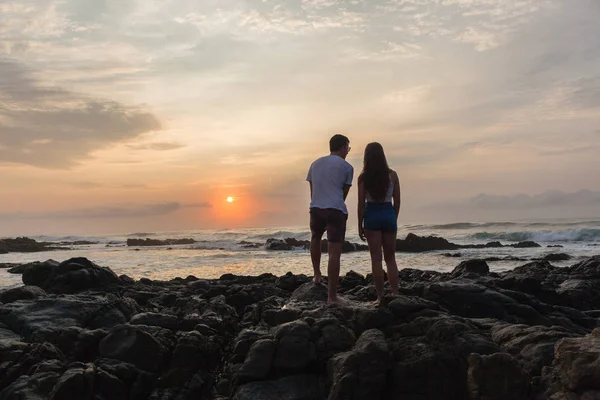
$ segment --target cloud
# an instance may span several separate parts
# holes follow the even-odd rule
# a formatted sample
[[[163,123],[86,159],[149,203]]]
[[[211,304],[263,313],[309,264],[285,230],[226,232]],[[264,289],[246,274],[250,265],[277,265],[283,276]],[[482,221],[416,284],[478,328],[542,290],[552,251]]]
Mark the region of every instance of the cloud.
[[[20,64],[4,59],[0,59],[0,162],[54,169],[67,169],[82,161],[94,151],[122,141],[133,139],[145,133],[161,129],[161,124],[155,116],[140,108],[128,106],[113,101],[93,98],[51,86],[45,86]]]
[[[128,148],[135,150],[149,150],[162,151],[166,151],[184,148],[187,146],[179,143],[169,142],[155,142],[153,143],[144,144],[138,145],[128,145]]]
[[[79,189],[92,189],[99,188],[105,186],[101,183],[88,181],[83,181],[79,182],[75,182],[70,185],[72,186]]]
[[[577,207],[600,206],[600,191],[582,190],[574,192],[566,192],[554,190],[532,195],[523,194],[511,195],[496,195],[483,193],[467,199],[450,203],[439,203],[434,207],[451,208],[449,209],[457,208],[486,210],[490,211],[497,210],[532,210],[542,208],[554,208],[565,207],[572,208]]]
[[[141,184],[123,184],[125,185],[121,185],[120,188],[125,189],[147,189],[148,187],[147,185]]]
[[[168,202],[164,203],[160,203],[131,206],[120,205],[110,206],[103,206],[91,208],[79,209],[45,213],[26,213],[0,214],[0,219],[71,219],[80,220],[135,218],[160,216],[170,214],[184,209],[195,208],[210,208],[213,206],[209,202],[183,204],[178,202]]]

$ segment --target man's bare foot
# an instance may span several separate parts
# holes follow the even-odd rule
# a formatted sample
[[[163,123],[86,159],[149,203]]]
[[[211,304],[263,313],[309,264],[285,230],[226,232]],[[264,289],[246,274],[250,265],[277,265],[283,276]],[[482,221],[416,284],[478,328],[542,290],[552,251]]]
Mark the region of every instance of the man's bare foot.
[[[322,276],[320,275],[315,275],[313,278],[313,283],[316,285],[320,285],[322,282]]]

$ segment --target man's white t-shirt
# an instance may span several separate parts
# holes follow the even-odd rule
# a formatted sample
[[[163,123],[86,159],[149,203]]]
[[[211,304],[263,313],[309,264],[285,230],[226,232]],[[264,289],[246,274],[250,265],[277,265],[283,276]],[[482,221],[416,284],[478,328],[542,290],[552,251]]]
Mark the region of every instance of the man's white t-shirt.
[[[345,185],[352,185],[354,168],[340,156],[334,155],[328,155],[318,159],[311,164],[306,180],[312,183],[313,193],[310,207],[321,208],[325,209],[330,208],[337,209],[348,215],[347,206],[344,201],[343,190]]]

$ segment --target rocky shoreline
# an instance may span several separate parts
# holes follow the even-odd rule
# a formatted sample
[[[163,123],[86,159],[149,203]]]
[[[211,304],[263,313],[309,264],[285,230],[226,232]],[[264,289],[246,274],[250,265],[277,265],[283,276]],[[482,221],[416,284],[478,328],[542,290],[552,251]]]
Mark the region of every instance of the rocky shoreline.
[[[0,400],[81,399],[139,400],[254,399],[272,400],[353,399],[543,400],[552,399],[584,400],[600,398],[600,255],[564,268],[557,268],[547,261],[532,262],[505,273],[492,273],[484,260],[471,260],[460,263],[452,273],[405,269],[400,272],[401,296],[387,296],[381,305],[374,305],[375,293],[370,277],[348,272],[339,283],[344,305],[325,305],[326,288],[311,284],[309,276],[288,274],[278,277],[268,274],[255,277],[227,275],[212,281],[190,276],[169,281],[133,280],[79,257],[60,263],[50,261],[19,266],[26,286],[0,291]]]
[[[438,236],[420,236],[410,233],[403,239],[398,239],[396,243],[396,251],[415,253],[442,250],[446,251],[465,249],[500,248],[506,247],[517,248],[532,248],[541,247],[538,243],[527,241],[510,244],[503,244],[497,241],[484,244],[476,244],[458,245]],[[12,239],[0,239],[0,254],[5,254],[11,252],[37,252],[57,250],[75,250],[71,248],[59,247],[66,245],[75,246],[97,244],[97,242],[81,241],[52,243],[54,242],[38,242],[33,239],[24,237]],[[275,251],[306,250],[310,249],[310,241],[291,238],[282,239],[270,238],[264,243],[242,241],[237,244],[244,248],[253,249],[262,248]],[[150,247],[184,245],[192,245],[199,242],[191,238],[174,239],[128,238],[125,244],[129,247]],[[353,243],[344,241],[342,252],[367,251],[369,247],[364,243]],[[323,239],[321,243],[322,250],[327,250],[327,240]]]

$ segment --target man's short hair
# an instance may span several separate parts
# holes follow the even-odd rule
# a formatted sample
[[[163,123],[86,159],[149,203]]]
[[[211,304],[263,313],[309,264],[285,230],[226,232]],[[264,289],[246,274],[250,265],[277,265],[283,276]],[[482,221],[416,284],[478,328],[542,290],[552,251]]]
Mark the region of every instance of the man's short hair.
[[[331,138],[329,143],[330,149],[331,152],[335,152],[340,150],[346,145],[350,143],[349,139],[345,136],[340,134],[336,134]]]

